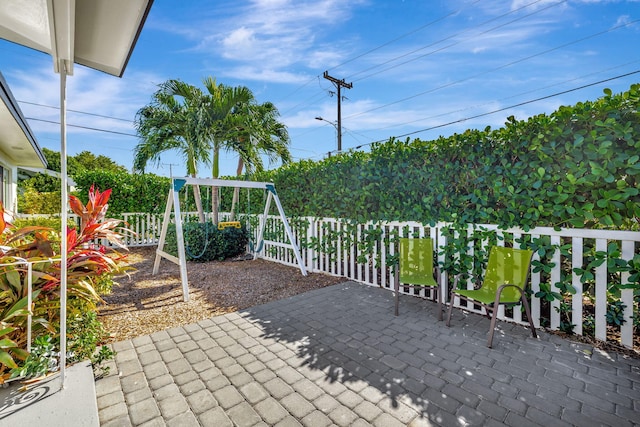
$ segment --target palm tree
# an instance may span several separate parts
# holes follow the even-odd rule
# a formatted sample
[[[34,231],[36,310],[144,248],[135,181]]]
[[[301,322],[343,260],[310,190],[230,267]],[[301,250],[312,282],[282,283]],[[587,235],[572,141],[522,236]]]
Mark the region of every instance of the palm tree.
[[[160,162],[160,155],[165,151],[178,150],[184,158],[188,176],[197,177],[199,163],[209,163],[211,148],[214,147],[214,158],[216,153],[215,146],[216,130],[235,104],[249,98],[245,90],[235,89],[221,90],[222,85],[217,85],[214,78],[208,77],[203,80],[207,93],[196,87],[178,80],[170,80],[160,85],[160,89],[153,95],[151,103],[138,111],[135,122],[136,129],[142,140],[134,149],[134,171],[143,172],[149,161]],[[204,215],[198,186],[194,186],[194,196],[200,220],[204,223]]]
[[[208,78],[204,82],[209,94],[209,106],[212,115],[224,110],[229,114],[229,109],[234,106],[247,102],[254,97],[251,92],[247,87],[242,86],[236,87],[232,87],[221,84],[216,84],[215,80]],[[212,176],[214,179],[219,178],[219,167],[220,149],[228,150],[233,149],[227,142],[227,130],[224,124],[225,120],[216,120],[212,125],[211,131],[212,153]],[[219,191],[218,187],[212,187],[212,216],[217,223],[219,206]]]
[[[236,176],[241,176],[244,169],[249,174],[262,171],[264,167],[262,156],[266,155],[270,163],[280,160],[284,165],[292,159],[288,148],[290,141],[287,130],[285,125],[278,121],[279,113],[276,107],[271,103],[256,104],[253,99],[249,102],[242,103],[236,106],[225,122],[226,133],[229,147],[238,153],[238,163],[236,171]],[[239,196],[239,188],[234,188],[231,213],[232,219]]]

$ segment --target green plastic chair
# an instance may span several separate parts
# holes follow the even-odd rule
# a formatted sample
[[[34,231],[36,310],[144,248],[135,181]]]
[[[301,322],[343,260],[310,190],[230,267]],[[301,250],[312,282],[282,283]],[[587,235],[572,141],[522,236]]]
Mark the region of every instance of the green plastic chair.
[[[533,251],[493,246],[491,250],[483,284],[479,289],[457,289],[457,278],[451,293],[447,320],[446,325],[450,326],[454,297],[457,296],[464,300],[470,301],[485,308],[488,317],[491,313],[490,329],[487,346],[491,349],[499,305],[514,306],[522,302],[534,338],[538,338],[532,320],[530,310],[525,290],[527,286],[532,255]]]
[[[395,284],[395,315],[398,316],[399,308],[399,293],[400,287],[411,289],[420,289],[429,288],[433,289],[433,295],[438,304],[438,319],[443,320],[442,307],[442,301],[439,290],[440,274],[437,266],[434,270],[433,245],[433,240],[430,238],[401,238],[399,241],[399,267],[396,271]],[[433,277],[435,270],[437,279]]]

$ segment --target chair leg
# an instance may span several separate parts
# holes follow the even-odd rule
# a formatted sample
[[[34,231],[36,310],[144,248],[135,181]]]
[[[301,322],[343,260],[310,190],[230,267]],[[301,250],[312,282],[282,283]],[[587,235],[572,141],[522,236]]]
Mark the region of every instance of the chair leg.
[[[436,299],[437,297],[438,320],[441,321],[443,320],[442,305],[442,301],[441,294],[442,294],[439,289],[435,288],[434,289]]]
[[[495,329],[498,311],[498,306],[494,306],[492,309],[492,314],[491,318],[489,335],[487,345],[488,348],[492,348],[492,343]],[[487,312],[491,309],[485,306],[485,308]]]
[[[397,270],[394,277],[395,300],[395,316],[399,316],[399,275]]]
[[[537,338],[537,335],[535,327],[532,321],[532,319],[529,304],[525,295],[525,294],[521,293],[521,299],[525,309],[525,313],[527,317],[532,333],[533,338]]]

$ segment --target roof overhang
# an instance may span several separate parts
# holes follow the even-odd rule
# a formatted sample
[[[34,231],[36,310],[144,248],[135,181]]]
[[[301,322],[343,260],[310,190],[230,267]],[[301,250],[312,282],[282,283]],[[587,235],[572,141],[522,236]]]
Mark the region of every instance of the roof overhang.
[[[0,3],[0,38],[44,52],[52,56],[55,71],[59,72],[60,66],[64,66],[66,74],[73,74],[73,64],[77,63],[118,77],[122,76],[154,0],[3,0]]]
[[[0,72],[0,150],[6,158],[10,160],[13,165],[18,166],[41,168],[46,166],[46,160],[33,134],[8,86]]]

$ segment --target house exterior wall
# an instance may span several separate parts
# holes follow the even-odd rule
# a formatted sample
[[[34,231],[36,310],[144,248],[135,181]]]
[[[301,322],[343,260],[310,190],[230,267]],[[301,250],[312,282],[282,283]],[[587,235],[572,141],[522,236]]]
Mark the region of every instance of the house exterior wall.
[[[17,166],[13,165],[10,160],[0,153],[0,175],[1,179],[0,190],[0,199],[5,209],[5,219],[10,220],[14,218],[17,213],[17,192],[18,170]]]

